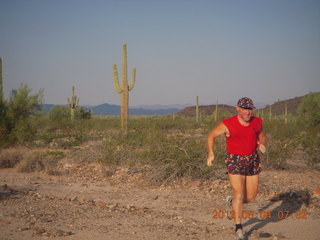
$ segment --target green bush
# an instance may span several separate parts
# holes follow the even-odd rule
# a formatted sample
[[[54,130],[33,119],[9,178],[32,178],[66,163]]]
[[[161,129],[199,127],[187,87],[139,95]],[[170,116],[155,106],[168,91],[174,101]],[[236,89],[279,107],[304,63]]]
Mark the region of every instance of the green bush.
[[[320,124],[320,93],[310,93],[303,98],[302,101],[298,107],[298,112],[300,117],[301,123],[307,127],[318,127]]]
[[[304,151],[307,155],[307,161],[310,165],[314,165],[315,163],[320,161],[320,147],[319,149],[320,143],[320,93],[310,93],[303,98],[301,103],[298,108],[298,111],[300,116],[299,123],[304,128],[301,132],[299,137],[299,141]]]
[[[299,134],[299,126],[296,121],[293,121],[289,124],[284,124],[284,121],[281,119],[274,119],[271,121],[264,121],[264,131],[267,135],[268,141],[267,148],[267,152],[263,156],[263,163],[264,167],[267,167],[279,169],[287,169],[287,162],[293,155],[298,146],[297,138]]]
[[[179,177],[202,178],[206,178],[212,176],[214,169],[224,167],[224,143],[223,139],[218,140],[216,144],[216,168],[210,168],[206,166],[207,151],[206,148],[206,135],[192,119],[176,119],[173,121],[171,117],[163,116],[164,117],[137,118],[129,122],[130,128],[129,134],[126,138],[121,135],[120,131],[114,132],[108,132],[105,144],[105,154],[101,161],[110,165],[117,165],[122,164],[132,166],[150,166],[148,171],[151,181],[159,183],[165,183]]]
[[[60,105],[56,105],[49,111],[48,116],[49,114],[49,119],[55,121],[61,121],[65,120],[70,119],[70,112],[69,108]]]
[[[26,84],[21,84],[19,89],[12,90],[8,101],[5,101],[1,104],[0,109],[1,120],[0,122],[2,135],[0,141],[1,146],[6,146],[17,142],[21,143],[32,140],[36,131],[31,123],[32,117],[40,115],[42,98],[43,98],[43,92],[41,89],[37,94],[31,95],[31,89],[28,88]]]
[[[90,119],[92,118],[92,114],[91,110],[89,110],[83,107],[79,107],[81,108],[77,109],[76,114],[76,118],[79,119]]]

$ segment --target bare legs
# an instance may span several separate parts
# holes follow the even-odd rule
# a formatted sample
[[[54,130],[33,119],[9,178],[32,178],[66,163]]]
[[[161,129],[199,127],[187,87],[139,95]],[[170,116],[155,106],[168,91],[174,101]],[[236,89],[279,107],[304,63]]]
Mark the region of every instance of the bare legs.
[[[241,216],[243,207],[243,203],[247,203],[255,200],[258,191],[259,175],[247,176],[241,175],[237,175],[229,174],[229,177],[230,181],[233,191],[233,195],[232,208],[234,212],[235,216],[235,223],[240,225],[241,221]]]

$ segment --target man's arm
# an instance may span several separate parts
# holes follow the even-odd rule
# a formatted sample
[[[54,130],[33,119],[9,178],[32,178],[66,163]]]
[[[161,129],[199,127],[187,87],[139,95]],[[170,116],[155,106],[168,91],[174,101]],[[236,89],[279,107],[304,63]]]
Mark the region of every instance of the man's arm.
[[[267,140],[266,136],[262,130],[261,131],[258,136],[258,147],[261,152],[264,153],[266,152],[266,148]]]
[[[209,133],[207,140],[208,152],[207,165],[209,166],[213,166],[214,156],[214,144],[215,138],[223,134],[225,134],[230,135],[228,130],[226,126],[221,122]]]

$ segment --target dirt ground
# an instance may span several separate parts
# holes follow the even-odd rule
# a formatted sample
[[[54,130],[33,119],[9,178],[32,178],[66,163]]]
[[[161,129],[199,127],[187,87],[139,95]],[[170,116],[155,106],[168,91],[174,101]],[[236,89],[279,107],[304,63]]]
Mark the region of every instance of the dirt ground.
[[[0,240],[19,239],[117,239],[219,239],[223,240],[234,239],[234,223],[225,216],[225,198],[232,193],[227,177],[223,174],[216,178],[206,181],[182,179],[165,186],[156,186],[149,183],[138,173],[131,172],[129,168],[119,168],[111,174],[106,174],[106,169],[96,163],[77,165],[73,163],[66,163],[66,167],[73,169],[73,174],[65,174],[54,176],[42,172],[30,173],[21,173],[14,169],[0,169]],[[320,239],[320,193],[315,190],[320,189],[320,172],[313,170],[305,170],[297,168],[290,170],[264,170],[260,176],[260,191],[256,202],[246,205],[243,217],[243,225],[248,239],[307,239],[311,240]]]

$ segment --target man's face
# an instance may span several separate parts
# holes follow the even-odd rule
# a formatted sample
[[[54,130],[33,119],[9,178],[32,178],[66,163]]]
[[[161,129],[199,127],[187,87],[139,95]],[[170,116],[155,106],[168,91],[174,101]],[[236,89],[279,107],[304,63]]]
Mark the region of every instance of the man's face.
[[[253,114],[253,110],[251,109],[247,109],[239,107],[236,107],[236,109],[238,113],[238,115],[243,121],[248,122],[250,121]]]

